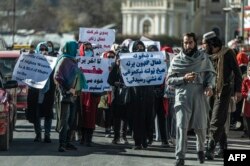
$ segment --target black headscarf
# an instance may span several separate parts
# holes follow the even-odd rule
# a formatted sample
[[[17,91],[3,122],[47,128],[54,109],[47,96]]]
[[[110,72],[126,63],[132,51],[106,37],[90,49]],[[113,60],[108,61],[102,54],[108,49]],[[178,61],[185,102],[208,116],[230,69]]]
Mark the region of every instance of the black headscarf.
[[[144,43],[142,41],[138,40],[133,43],[132,52],[145,52],[145,47]],[[143,51],[142,49],[138,49],[137,47],[138,45],[142,45],[144,47]]]

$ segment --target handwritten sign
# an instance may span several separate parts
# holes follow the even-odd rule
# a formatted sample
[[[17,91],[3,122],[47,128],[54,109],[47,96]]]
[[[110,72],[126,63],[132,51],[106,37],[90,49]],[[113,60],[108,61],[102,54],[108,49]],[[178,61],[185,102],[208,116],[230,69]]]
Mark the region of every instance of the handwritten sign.
[[[16,80],[20,83],[23,84],[21,83],[27,84],[27,85],[38,89],[42,89],[45,85],[52,71],[55,66],[57,59],[57,57],[46,56],[39,54],[35,54],[23,53],[19,58],[15,66],[13,73],[12,79]]]
[[[105,91],[110,90],[110,86],[107,82],[108,77],[109,73],[109,68],[114,60],[105,58],[95,57],[77,57],[78,65],[78,66],[84,74],[85,77],[87,81],[88,87],[88,89],[83,89],[83,91],[88,92],[101,92]]]
[[[135,86],[154,85],[159,85],[163,83],[167,70],[167,66],[165,61],[165,57],[164,53],[160,52],[137,52],[135,53],[125,53],[121,54],[120,59],[121,59],[120,63],[120,67],[123,79],[126,86]]]
[[[91,28],[80,28],[79,31],[79,40],[83,42],[87,41],[94,45],[93,46],[95,55],[96,56],[100,56],[102,52],[109,50],[110,50],[111,47],[115,40],[115,30],[113,29],[109,29]]]

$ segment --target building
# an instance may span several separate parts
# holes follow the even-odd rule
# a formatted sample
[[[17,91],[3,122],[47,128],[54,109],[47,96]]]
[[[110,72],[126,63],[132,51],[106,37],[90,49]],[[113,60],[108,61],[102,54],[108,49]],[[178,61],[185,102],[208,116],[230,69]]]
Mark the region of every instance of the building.
[[[223,39],[225,36],[225,19],[226,13],[222,10],[228,5],[233,4],[237,6],[241,0],[227,0],[229,1],[221,0],[123,0],[121,8],[123,24],[122,27],[122,35],[166,35],[176,37],[181,37],[183,33],[192,31],[196,33],[200,36],[206,32],[213,30]],[[230,20],[230,37],[234,37],[234,31],[238,29],[239,25],[239,11],[232,10],[229,14]]]

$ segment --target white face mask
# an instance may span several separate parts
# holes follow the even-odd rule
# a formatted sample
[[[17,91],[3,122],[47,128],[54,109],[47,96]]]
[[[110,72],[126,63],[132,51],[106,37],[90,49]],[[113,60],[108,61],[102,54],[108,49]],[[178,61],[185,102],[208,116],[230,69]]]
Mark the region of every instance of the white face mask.
[[[48,52],[52,52],[52,47],[48,47]]]
[[[89,50],[85,51],[85,56],[88,57],[92,57],[93,56],[93,52]]]

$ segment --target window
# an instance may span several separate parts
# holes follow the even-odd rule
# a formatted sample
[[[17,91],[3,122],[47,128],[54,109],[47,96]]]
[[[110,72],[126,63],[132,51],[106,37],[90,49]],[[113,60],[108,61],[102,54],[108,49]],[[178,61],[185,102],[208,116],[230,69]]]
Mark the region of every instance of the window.
[[[143,34],[149,34],[151,31],[151,26],[149,21],[147,19],[143,24]]]

